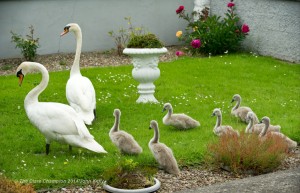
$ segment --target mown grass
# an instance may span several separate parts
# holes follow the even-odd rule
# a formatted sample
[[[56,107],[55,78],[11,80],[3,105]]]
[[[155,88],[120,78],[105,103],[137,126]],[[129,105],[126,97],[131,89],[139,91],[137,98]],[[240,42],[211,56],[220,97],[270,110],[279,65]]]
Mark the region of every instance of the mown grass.
[[[26,95],[41,79],[40,74],[30,74],[25,77],[22,87],[18,87],[18,80],[15,75],[5,76],[0,76],[1,103],[0,132],[0,172],[8,178],[24,182],[33,182],[36,188],[55,187],[76,183],[85,183],[89,180],[98,180],[103,172],[112,167],[123,157],[132,159],[140,164],[152,166],[157,165],[148,147],[148,143],[153,135],[153,131],[148,129],[150,120],[154,119],[158,121],[161,133],[161,141],[173,149],[174,154],[180,166],[198,164],[203,162],[207,149],[207,144],[217,139],[212,130],[216,120],[210,116],[214,108],[221,108],[223,115],[223,123],[228,124],[241,131],[245,129],[246,125],[230,115],[232,95],[239,93],[242,97],[242,105],[250,106],[256,113],[258,117],[269,116],[272,124],[281,124],[282,132],[294,140],[300,142],[300,65],[291,64],[266,57],[262,57],[249,54],[237,54],[206,58],[181,58],[173,62],[159,64],[162,76],[155,82],[156,88],[155,96],[161,104],[136,104],[135,102],[138,97],[137,88],[137,83],[131,76],[132,66],[90,68],[81,70],[82,74],[90,78],[94,85],[97,97],[97,119],[92,126],[88,127],[95,138],[109,153],[105,154],[98,154],[79,148],[73,148],[72,152],[67,151],[69,147],[55,142],[51,144],[50,154],[45,156],[45,139],[30,123],[25,112],[23,102]],[[125,156],[120,154],[109,138],[108,133],[114,122],[113,111],[116,107],[122,111],[120,127],[132,134],[143,148],[143,153],[138,156]],[[162,124],[162,107],[165,102],[173,103],[174,113],[185,113],[200,121],[201,127],[185,131],[179,131]],[[40,101],[53,101],[63,103],[67,103],[65,96],[65,86],[69,76],[69,71],[50,72],[50,81],[48,87],[39,97]]]

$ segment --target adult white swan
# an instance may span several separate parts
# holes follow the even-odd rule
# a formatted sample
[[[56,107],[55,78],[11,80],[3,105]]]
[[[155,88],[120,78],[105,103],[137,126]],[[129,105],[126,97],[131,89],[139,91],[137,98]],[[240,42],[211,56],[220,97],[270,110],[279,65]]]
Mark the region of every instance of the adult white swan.
[[[32,124],[39,129],[40,132],[45,136],[46,140],[46,154],[49,155],[50,143],[53,141],[69,144],[71,148],[73,146],[85,148],[92,151],[99,153],[107,153],[102,146],[97,143],[94,138],[89,132],[83,121],[73,108],[67,105],[59,103],[49,102],[39,102],[38,99],[39,95],[44,91],[48,84],[49,79],[49,75],[47,70],[44,66],[39,63],[31,62],[22,62],[17,69],[17,76],[19,79],[19,85],[21,86],[23,79],[26,74],[36,70],[42,73],[42,79],[39,85],[32,89],[27,95],[24,101],[24,104],[27,116]]]
[[[81,29],[78,24],[74,23],[70,23],[64,27],[64,31],[61,33],[61,37],[69,32],[69,31],[73,31],[75,35],[77,41],[75,58],[71,69],[70,76],[66,86],[66,96],[69,103],[71,107],[75,109],[75,110],[82,118],[86,124],[91,125],[96,116],[96,97],[95,90],[92,83],[88,78],[81,75],[80,70],[80,63],[79,65],[81,51],[82,41],[82,36]]]

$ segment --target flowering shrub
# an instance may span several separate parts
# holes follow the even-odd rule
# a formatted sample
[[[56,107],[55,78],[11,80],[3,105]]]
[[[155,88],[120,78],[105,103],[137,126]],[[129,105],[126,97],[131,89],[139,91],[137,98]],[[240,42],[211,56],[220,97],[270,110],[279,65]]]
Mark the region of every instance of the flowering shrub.
[[[240,24],[240,19],[235,12],[236,7],[235,3],[231,0],[227,5],[228,9],[226,13],[224,18],[215,15],[209,16],[208,8],[206,8],[200,13],[196,12],[192,12],[191,16],[185,12],[184,6],[180,6],[176,11],[179,17],[187,21],[188,23],[185,33],[178,36],[177,31],[176,36],[180,39],[178,40],[184,41],[191,46],[189,48],[193,55],[194,54],[200,53],[217,55],[218,54],[222,54],[227,51],[232,52],[237,51],[240,47],[241,41],[244,40],[250,30],[248,24]],[[198,20],[194,20],[193,16],[199,14]]]
[[[34,30],[33,26],[31,26],[29,27],[30,31],[30,35],[26,35],[26,38],[24,38],[20,35],[16,34],[15,33],[11,31],[12,36],[11,39],[12,39],[11,41],[16,43],[16,48],[20,48],[24,58],[29,61],[33,61],[36,55],[36,51],[39,46],[38,42],[39,38],[35,39],[34,40],[33,33],[34,35]]]

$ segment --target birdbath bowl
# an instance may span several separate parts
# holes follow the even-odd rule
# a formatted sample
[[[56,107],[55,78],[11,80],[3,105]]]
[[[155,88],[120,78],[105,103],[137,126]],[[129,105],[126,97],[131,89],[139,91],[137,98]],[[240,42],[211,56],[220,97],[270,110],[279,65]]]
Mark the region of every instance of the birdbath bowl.
[[[167,53],[167,49],[165,47],[161,48],[124,48],[123,53],[132,57],[132,62],[134,67],[132,71],[132,75],[135,80],[139,82],[138,88],[138,92],[140,95],[136,102],[139,103],[158,103],[158,102],[154,95],[155,91],[155,88],[154,81],[158,79],[160,75],[160,71],[158,67],[159,57],[161,55],[165,53]]]

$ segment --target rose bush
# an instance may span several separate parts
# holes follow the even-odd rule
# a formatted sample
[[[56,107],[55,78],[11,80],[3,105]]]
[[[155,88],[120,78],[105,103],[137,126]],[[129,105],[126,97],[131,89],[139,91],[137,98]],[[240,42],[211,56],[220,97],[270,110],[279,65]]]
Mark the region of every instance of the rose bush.
[[[235,13],[236,7],[235,3],[231,0],[227,5],[228,8],[225,14],[224,19],[216,15],[209,16],[208,8],[206,8],[200,12],[194,12],[190,15],[185,12],[184,6],[180,6],[176,11],[176,14],[181,18],[187,21],[188,23],[186,31],[179,36],[176,35],[180,41],[185,41],[189,45],[189,49],[192,54],[208,54],[215,55],[222,54],[227,51],[231,52],[235,52],[239,50],[242,40],[244,40],[250,30],[248,24],[241,24],[239,16]],[[193,20],[195,15],[199,16],[197,20]]]

